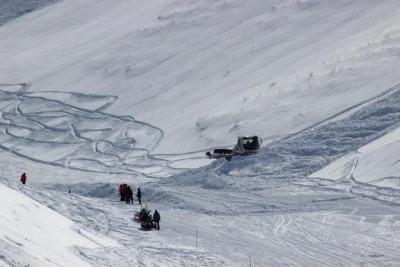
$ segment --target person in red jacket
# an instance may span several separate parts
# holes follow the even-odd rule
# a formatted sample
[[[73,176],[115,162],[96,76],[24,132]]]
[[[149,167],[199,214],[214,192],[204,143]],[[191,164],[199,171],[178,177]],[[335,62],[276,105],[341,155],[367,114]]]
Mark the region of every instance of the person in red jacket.
[[[26,173],[23,173],[21,176],[20,182],[21,181],[25,186],[26,180],[27,178]]]
[[[126,194],[127,188],[127,184],[121,184],[119,188],[120,197],[120,201],[126,201]]]

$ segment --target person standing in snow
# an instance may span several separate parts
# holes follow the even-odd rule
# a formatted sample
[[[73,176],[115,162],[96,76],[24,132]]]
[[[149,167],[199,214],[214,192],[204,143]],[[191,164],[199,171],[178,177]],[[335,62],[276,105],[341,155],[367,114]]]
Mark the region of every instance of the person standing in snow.
[[[160,230],[159,221],[160,223],[160,215],[156,209],[153,216],[153,221],[154,221],[156,225],[156,229],[159,230]]]
[[[27,178],[26,173],[23,173],[21,176],[20,182],[21,181],[25,186],[26,180]]]
[[[137,190],[137,194],[136,195],[138,199],[139,205],[141,205],[141,191],[139,187]]]
[[[127,184],[121,184],[119,187],[120,199],[120,201],[126,201],[127,195],[126,196],[127,188]]]
[[[126,191],[127,191],[126,202],[127,204],[132,203],[133,205],[133,192],[130,186],[128,184]]]

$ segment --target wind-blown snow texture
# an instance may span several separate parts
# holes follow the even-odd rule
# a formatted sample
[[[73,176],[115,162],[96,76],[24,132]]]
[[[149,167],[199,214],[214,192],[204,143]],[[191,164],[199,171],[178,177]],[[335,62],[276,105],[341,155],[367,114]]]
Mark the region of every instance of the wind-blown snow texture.
[[[212,1],[130,1],[67,0],[59,1],[2,1],[0,11],[0,147],[1,158],[0,266],[181,266],[396,266],[399,260],[400,152],[400,80],[400,11],[396,0],[300,0],[252,1],[234,0]],[[136,203],[128,205],[119,201],[118,188],[123,182],[142,189],[144,206],[161,212],[161,231],[143,232],[133,216],[141,207]],[[263,138],[264,144],[259,154],[246,157],[234,157],[231,161],[206,159],[204,152],[217,147],[232,147],[238,135],[257,134]],[[27,172],[27,183],[24,187],[18,180],[22,172]]]

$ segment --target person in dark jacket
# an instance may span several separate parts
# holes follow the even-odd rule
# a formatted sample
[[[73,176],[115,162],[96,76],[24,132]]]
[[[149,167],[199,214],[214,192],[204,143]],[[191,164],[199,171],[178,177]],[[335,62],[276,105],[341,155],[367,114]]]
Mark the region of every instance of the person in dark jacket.
[[[132,203],[133,205],[133,192],[130,186],[128,184],[126,191],[127,196],[126,198],[126,202],[127,204]]]
[[[139,187],[137,190],[137,194],[136,195],[140,206],[141,204],[141,191]]]
[[[159,230],[160,230],[159,221],[160,223],[160,215],[156,209],[153,216],[153,221],[154,221],[156,225],[156,229]]]

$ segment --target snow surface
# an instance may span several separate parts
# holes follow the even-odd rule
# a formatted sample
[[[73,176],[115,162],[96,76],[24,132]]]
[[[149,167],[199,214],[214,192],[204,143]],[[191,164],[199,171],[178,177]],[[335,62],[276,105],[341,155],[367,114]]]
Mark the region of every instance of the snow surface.
[[[55,1],[1,1],[0,7],[0,149],[1,159],[0,266],[358,266],[396,266],[400,259],[400,175],[400,129],[400,7],[397,0],[225,0],[85,1],[73,0]],[[143,232],[133,216],[141,208],[137,203],[128,205],[119,201],[118,187],[123,182],[143,191],[143,204],[153,211],[157,208],[162,218],[160,231]],[[231,161],[207,159],[204,154],[209,149],[234,146],[237,136],[257,134],[264,139],[261,153],[247,157],[234,157]],[[18,180],[22,172],[27,172],[27,183],[24,187]]]

